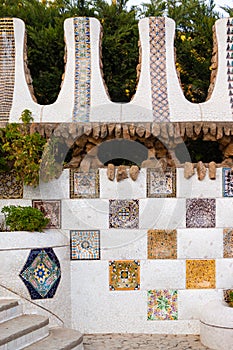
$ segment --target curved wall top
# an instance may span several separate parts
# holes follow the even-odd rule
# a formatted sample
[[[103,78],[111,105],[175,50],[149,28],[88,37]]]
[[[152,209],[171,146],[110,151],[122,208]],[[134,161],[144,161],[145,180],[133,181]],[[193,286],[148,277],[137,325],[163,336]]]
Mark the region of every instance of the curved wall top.
[[[36,122],[143,122],[216,121],[232,121],[233,101],[233,19],[226,18],[216,21],[216,31],[218,46],[218,68],[215,85],[211,98],[206,102],[198,104],[191,103],[185,99],[177,77],[174,58],[174,45],[175,23],[172,19],[164,17],[142,19],[139,23],[139,28],[142,51],[141,72],[136,94],[130,103],[112,103],[108,97],[102,77],[100,66],[100,41],[101,27],[99,21],[94,18],[68,18],[64,24],[67,59],[64,80],[56,102],[50,105],[42,106],[33,101],[25,78],[24,61],[24,47],[25,27],[23,21],[19,19],[0,19],[0,121],[19,121],[19,117],[24,109],[30,109]]]

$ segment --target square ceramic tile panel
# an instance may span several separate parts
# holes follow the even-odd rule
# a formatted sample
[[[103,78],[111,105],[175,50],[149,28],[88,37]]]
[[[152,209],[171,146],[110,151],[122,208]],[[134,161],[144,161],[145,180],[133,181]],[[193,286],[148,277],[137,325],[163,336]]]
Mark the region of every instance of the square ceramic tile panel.
[[[112,261],[109,261],[109,287],[110,291],[114,291],[135,290],[139,290],[140,288],[140,261],[138,260],[116,260]]]
[[[156,169],[151,168],[147,169],[147,196],[150,197],[175,197],[176,195],[176,169],[167,169],[164,171],[160,170],[162,169]]]
[[[149,230],[148,233],[148,239],[147,243],[148,249],[148,259],[176,259],[177,257],[177,234],[176,230]]]
[[[10,172],[4,172],[0,173],[0,198],[5,199],[14,199],[23,198],[23,182],[19,180],[16,180],[16,174],[12,171]]]
[[[82,172],[71,168],[70,173],[70,198],[98,198],[99,196],[99,176],[98,171]]]
[[[187,199],[186,202],[186,227],[191,228],[210,228],[215,227],[216,215],[216,204],[215,199],[193,198],[195,199]]]
[[[72,230],[71,232],[70,230],[71,248],[71,259],[74,260],[99,260],[100,258],[100,231],[98,230]]]
[[[22,280],[27,288],[32,300],[33,299],[53,298],[55,294],[61,278],[61,272],[60,265],[59,261],[52,248],[46,248],[42,249],[32,249],[24,266],[19,275]]]
[[[148,308],[147,319],[150,320],[177,320],[178,318],[178,294],[177,290],[170,290],[164,289],[166,290],[149,290],[148,293]]]
[[[44,213],[44,216],[50,220],[46,228],[55,229],[61,228],[61,202],[58,200],[32,200],[32,204],[33,208],[37,208],[38,209]]]
[[[186,288],[189,289],[215,289],[216,281],[216,275],[215,260],[186,260]]]
[[[138,229],[139,227],[139,200],[110,200],[109,203],[109,228],[117,228]]]
[[[233,228],[225,228],[223,231],[223,257],[226,258],[233,258]]]
[[[233,197],[233,173],[231,169],[232,168],[224,168],[222,169],[223,183],[223,196],[226,197]]]

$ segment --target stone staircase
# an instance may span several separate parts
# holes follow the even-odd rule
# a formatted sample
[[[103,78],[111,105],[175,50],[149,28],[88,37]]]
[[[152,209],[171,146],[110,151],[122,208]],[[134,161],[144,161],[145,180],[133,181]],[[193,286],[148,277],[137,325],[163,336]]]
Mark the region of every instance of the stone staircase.
[[[49,318],[35,314],[23,315],[22,306],[18,300],[10,299],[0,299],[0,350],[45,350],[83,350],[83,338],[80,332],[70,329],[57,327],[57,328],[49,329]]]

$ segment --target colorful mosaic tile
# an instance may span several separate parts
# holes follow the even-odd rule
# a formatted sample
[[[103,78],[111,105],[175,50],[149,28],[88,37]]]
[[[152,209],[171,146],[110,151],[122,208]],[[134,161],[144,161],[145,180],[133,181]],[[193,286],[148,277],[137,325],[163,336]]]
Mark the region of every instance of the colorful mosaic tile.
[[[147,171],[147,196],[150,197],[175,197],[176,195],[176,170],[174,169],[168,169],[164,171],[157,169],[148,168]]]
[[[201,198],[197,199],[195,198],[193,199],[187,199],[186,202],[186,227],[191,228],[208,228],[215,227],[216,213],[216,206],[215,199],[205,199]]]
[[[119,260],[117,261],[109,261],[109,288],[111,291],[118,290],[139,290],[140,288],[140,261],[138,260]]]
[[[177,257],[177,234],[176,230],[149,230],[148,233],[148,239],[147,243],[148,249],[148,259],[176,259]]]
[[[233,228],[227,228],[223,230],[223,257],[226,258],[233,258]]]
[[[222,169],[223,181],[223,196],[226,197],[233,197],[233,173],[231,169],[229,168],[224,168]]]
[[[177,290],[170,290],[164,289],[166,290],[149,290],[148,293],[148,310],[147,319],[150,320],[177,320],[178,318],[178,294]]]
[[[74,260],[99,260],[100,258],[100,231],[96,230],[94,231],[86,230],[72,231],[74,230],[70,231],[71,241],[71,259]]]
[[[89,122],[90,106],[90,94],[91,72],[91,60],[90,37],[90,18],[83,18],[79,17],[73,19],[74,27],[75,49],[75,82],[74,101],[73,118],[73,122]]]
[[[14,199],[23,198],[23,182],[16,179],[15,173],[12,171],[10,172],[0,172],[0,198],[7,199]]]
[[[149,20],[150,49],[150,70],[152,101],[152,105],[154,113],[154,120],[157,122],[164,122],[169,121],[170,114],[169,109],[167,89],[166,57],[166,46],[165,23],[165,17],[152,18],[152,16]]]
[[[233,43],[233,21],[232,19],[228,19],[227,24],[227,37],[226,48],[227,70],[228,86],[229,96],[229,100],[231,107],[233,113]],[[228,196],[230,195],[225,195]]]
[[[110,200],[109,203],[109,228],[124,228],[135,229],[139,228],[139,200]]]
[[[50,219],[50,221],[46,228],[55,229],[61,228],[61,202],[58,200],[34,200],[33,199],[32,204],[33,207],[38,209],[43,212],[45,217],[49,219]]]
[[[19,276],[22,279],[28,290],[32,299],[53,298],[55,294],[60,281],[61,275],[60,265],[59,261],[54,252],[52,248],[44,248],[42,249],[32,249],[26,262]]]
[[[99,196],[99,176],[98,171],[84,172],[79,171],[72,169],[70,171],[70,197],[73,198],[98,198]]]
[[[189,289],[215,289],[216,272],[215,271],[215,260],[186,260],[186,288]]]
[[[14,27],[13,18],[1,18],[0,21],[0,77],[1,75],[0,84],[0,121],[8,121],[13,100],[14,87],[15,79],[15,50]]]

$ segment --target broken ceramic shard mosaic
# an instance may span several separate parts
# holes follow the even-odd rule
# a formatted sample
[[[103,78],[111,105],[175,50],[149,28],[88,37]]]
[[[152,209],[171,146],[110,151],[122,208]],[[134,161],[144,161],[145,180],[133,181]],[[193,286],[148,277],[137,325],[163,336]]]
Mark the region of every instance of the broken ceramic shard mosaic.
[[[139,200],[110,200],[109,203],[109,228],[122,228],[135,229],[139,228]]]
[[[233,173],[231,169],[229,168],[223,168],[222,172],[223,180],[223,196],[226,197],[233,197]]]
[[[160,169],[156,169],[150,168],[152,169],[147,169],[147,196],[150,197],[175,197],[176,195],[176,170],[174,169],[168,169],[164,171]]]
[[[44,215],[44,216],[50,220],[46,228],[53,229],[57,228],[55,229],[61,228],[61,201],[59,200],[33,200],[31,205],[35,208],[39,209]]]
[[[215,199],[199,198],[195,198],[193,199],[187,199],[186,202],[186,227],[191,228],[208,228],[215,227],[216,213],[216,206]]]
[[[186,288],[189,289],[211,289],[211,288],[215,289],[215,281],[216,277],[215,266],[215,260],[186,260]]]
[[[77,170],[71,169],[70,172],[70,198],[98,198],[99,196],[99,178],[98,171],[82,172]]]
[[[117,261],[109,261],[109,288],[111,291],[120,290],[118,291],[129,290],[139,290],[140,288],[140,261],[138,260],[119,260]]]
[[[177,234],[176,230],[149,230],[148,233],[148,242],[147,240],[148,248],[148,259],[176,259],[177,257]]]
[[[177,290],[170,290],[164,289],[166,290],[149,290],[148,293],[148,306],[147,319],[150,320],[177,320],[178,318],[178,294]]]
[[[59,261],[54,252],[52,248],[46,248],[42,249],[35,249],[31,250],[28,258],[19,276],[22,279],[28,290],[32,299],[54,298],[54,296],[61,278],[61,274],[60,265]]]
[[[100,231],[96,230],[72,230],[71,232],[70,230],[71,246],[71,259],[74,260],[99,260],[100,258]]]

